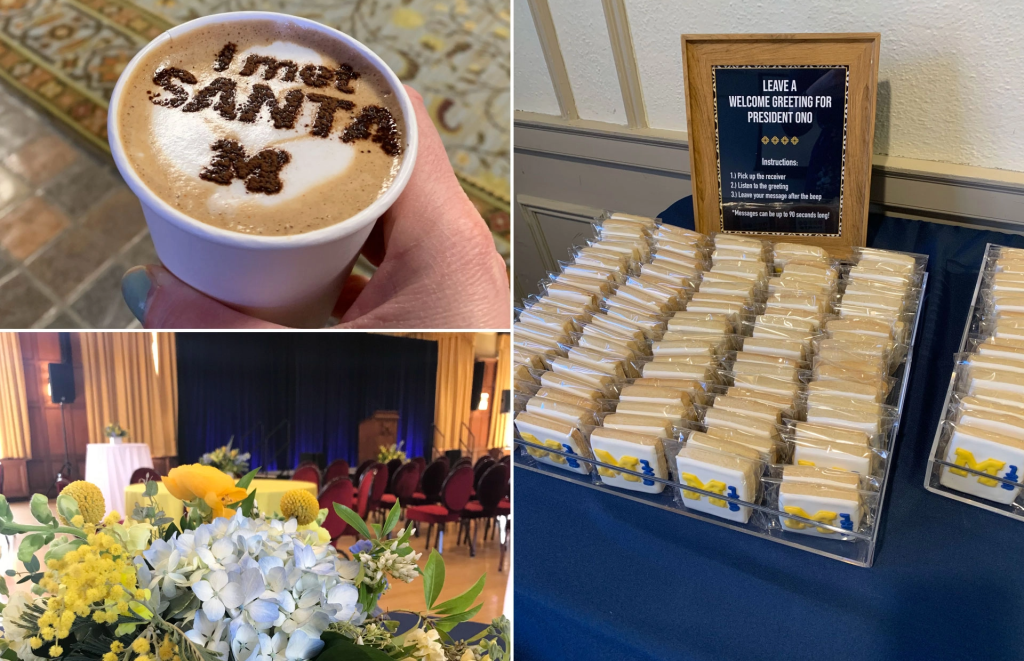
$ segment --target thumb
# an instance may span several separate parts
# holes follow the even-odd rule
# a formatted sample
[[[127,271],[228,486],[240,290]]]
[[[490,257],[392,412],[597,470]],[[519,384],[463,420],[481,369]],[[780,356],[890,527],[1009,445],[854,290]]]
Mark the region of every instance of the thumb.
[[[133,267],[122,277],[122,293],[126,303],[134,315],[148,329],[206,328],[279,328],[283,327],[248,316],[208,297],[187,285],[161,266],[152,265]]]

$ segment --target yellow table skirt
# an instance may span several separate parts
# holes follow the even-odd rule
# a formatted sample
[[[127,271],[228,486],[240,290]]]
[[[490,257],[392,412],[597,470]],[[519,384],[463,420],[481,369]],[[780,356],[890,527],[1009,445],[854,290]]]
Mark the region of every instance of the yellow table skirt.
[[[317,486],[312,482],[274,479],[253,479],[248,491],[256,490],[256,501],[259,511],[268,515],[281,514],[280,503],[283,496],[286,492],[296,489],[304,489],[315,497],[317,496]],[[161,482],[158,486],[158,492],[155,498],[159,506],[166,514],[177,522],[184,513],[184,503],[172,496]],[[130,517],[136,504],[144,507],[150,504],[144,494],[144,484],[133,484],[125,488],[125,511],[121,514],[126,518]]]

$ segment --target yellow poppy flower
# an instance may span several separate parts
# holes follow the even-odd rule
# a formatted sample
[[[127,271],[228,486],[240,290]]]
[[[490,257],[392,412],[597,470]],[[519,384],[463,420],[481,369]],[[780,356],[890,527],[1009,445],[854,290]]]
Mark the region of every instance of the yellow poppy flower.
[[[235,486],[234,480],[214,467],[198,464],[192,464],[172,469],[162,480],[164,485],[173,496],[183,501],[189,501],[197,498],[203,500],[211,509],[213,518],[233,515],[233,511],[224,506],[242,500],[248,495],[246,490]]]

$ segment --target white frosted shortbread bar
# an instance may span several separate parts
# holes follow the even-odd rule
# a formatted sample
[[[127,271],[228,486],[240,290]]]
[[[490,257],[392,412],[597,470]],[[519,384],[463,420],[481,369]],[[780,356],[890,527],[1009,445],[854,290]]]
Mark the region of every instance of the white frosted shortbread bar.
[[[662,479],[667,479],[668,473],[661,439],[656,436],[606,428],[598,428],[592,432],[590,441],[596,459],[614,466]],[[605,484],[621,488],[649,493],[661,493],[665,487],[663,483],[620,472],[614,469],[598,466],[598,473]]]
[[[582,457],[588,457],[585,440],[579,429],[573,424],[529,412],[522,412],[515,417],[515,425],[524,440],[546,447]],[[586,474],[590,472],[591,465],[575,458],[560,455],[527,445],[526,451],[539,462],[581,474]]]
[[[949,441],[945,457],[945,461],[1003,479],[1020,483],[1022,468],[1024,464],[1024,443],[1020,436],[1014,437],[997,433],[974,425],[961,424],[956,426]],[[944,486],[1002,504],[1011,504],[1020,492],[1020,486],[1016,487],[957,468],[942,467],[940,482]]]
[[[754,501],[758,491],[757,462],[743,456],[706,449],[691,441],[679,451],[676,457],[676,466],[681,484],[749,502]],[[748,507],[681,488],[682,503],[688,508],[730,520],[746,523],[749,519],[752,510]]]

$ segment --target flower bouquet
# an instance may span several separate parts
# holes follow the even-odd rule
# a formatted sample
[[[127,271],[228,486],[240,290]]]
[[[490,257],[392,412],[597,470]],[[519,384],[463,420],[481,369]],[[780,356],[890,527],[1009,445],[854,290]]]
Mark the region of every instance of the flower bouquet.
[[[385,464],[393,460],[398,459],[403,462],[407,461],[407,456],[404,450],[404,441],[401,441],[396,444],[392,444],[389,446],[380,446],[377,458],[378,462]]]
[[[250,453],[240,453],[238,449],[232,449],[233,436],[227,445],[217,448],[211,452],[203,454],[200,459],[200,464],[212,466],[233,477],[239,477],[249,472]]]
[[[124,438],[128,437],[128,431],[120,426],[119,423],[108,423],[104,430],[105,435],[107,436],[110,443],[114,444],[118,444],[122,443]]]
[[[484,577],[462,595],[436,604],[444,581],[444,561],[433,551],[422,572],[409,542],[412,528],[396,529],[401,507],[396,503],[383,524],[368,525],[348,507],[334,503],[335,512],[363,537],[345,553],[334,548],[320,526],[327,514],[306,491],[294,490],[284,496],[279,519],[254,513],[255,492],[246,493],[256,470],[236,482],[211,466],[195,465],[174,468],[163,481],[168,491],[187,505],[179,522],[164,515],[156,501],[157,483],[145,485],[149,503],[122,524],[116,511],[106,515],[102,492],[92,483],[76,481],[58,495],[56,517],[42,494],[34,495],[29,506],[36,524],[17,523],[5,498],[0,495],[0,535],[24,534],[16,554],[25,571],[6,571],[32,591],[9,594],[5,580],[0,582],[0,593],[9,596],[1,614],[0,657],[11,660],[66,659],[70,661],[343,661],[350,660],[493,661],[507,658],[509,625],[503,616],[471,641],[454,641],[448,633],[456,624],[472,618],[483,605],[472,606],[482,590]],[[410,582],[422,575],[427,611],[418,614],[416,627],[401,634],[376,604],[393,580]]]

